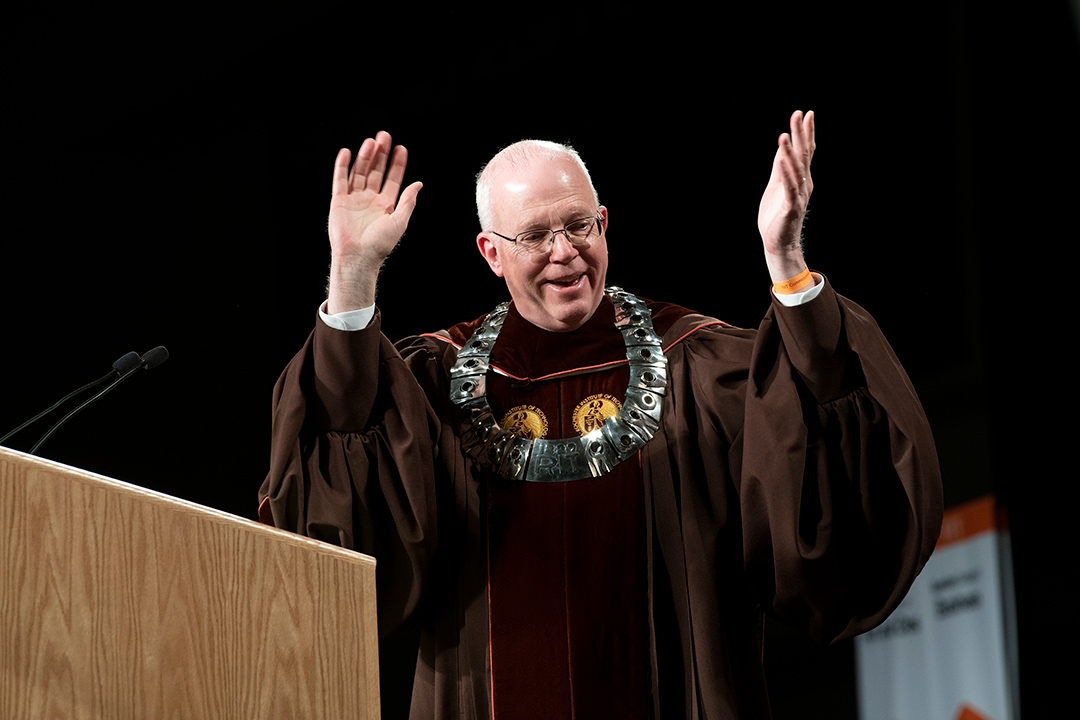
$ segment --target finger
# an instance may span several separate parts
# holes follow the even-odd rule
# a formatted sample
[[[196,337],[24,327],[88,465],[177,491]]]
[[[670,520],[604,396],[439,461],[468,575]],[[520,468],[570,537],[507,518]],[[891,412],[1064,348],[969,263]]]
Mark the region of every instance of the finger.
[[[358,150],[349,178],[349,190],[354,191],[363,190],[366,186],[368,174],[375,155],[375,141],[371,138],[366,138]]]
[[[797,137],[795,144],[797,154],[808,171],[815,148],[814,131],[814,113],[811,111],[804,114],[798,119],[797,128],[793,122],[793,136]]]
[[[371,164],[366,175],[366,187],[376,193],[380,192],[382,185],[391,146],[391,135],[381,130],[375,137],[375,153]]]
[[[781,181],[785,188],[788,198],[794,203],[802,185],[807,182],[807,172],[796,154],[791,137],[786,133],[780,136],[777,158],[777,167]]]
[[[392,201],[396,199],[403,181],[408,155],[407,149],[403,146],[399,145],[393,150],[388,171],[381,192]]]
[[[793,148],[796,155],[800,158],[804,159],[805,164],[809,165],[808,146],[804,112],[796,110],[792,115],[790,119],[790,130]]]
[[[349,185],[349,164],[351,157],[350,151],[346,148],[341,148],[336,157],[333,173],[332,188],[332,195],[342,195],[348,193]]]

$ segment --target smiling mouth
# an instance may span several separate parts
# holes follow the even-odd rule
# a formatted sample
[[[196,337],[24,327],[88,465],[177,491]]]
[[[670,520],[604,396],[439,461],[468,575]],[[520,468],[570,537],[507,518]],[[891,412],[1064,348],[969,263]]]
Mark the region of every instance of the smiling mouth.
[[[585,277],[585,272],[571,277],[555,280],[546,281],[551,285],[557,288],[574,288],[580,285]]]

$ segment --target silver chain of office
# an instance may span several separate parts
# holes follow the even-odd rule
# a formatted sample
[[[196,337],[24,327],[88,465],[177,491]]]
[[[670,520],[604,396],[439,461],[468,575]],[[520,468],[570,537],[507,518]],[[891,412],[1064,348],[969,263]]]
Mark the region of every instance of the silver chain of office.
[[[654,332],[650,309],[638,298],[616,286],[605,289],[615,308],[615,326],[623,337],[630,369],[630,378],[622,408],[598,428],[580,437],[561,439],[531,439],[518,436],[505,430],[496,422],[486,397],[487,374],[490,368],[490,355],[508,312],[509,303],[499,304],[485,319],[461,349],[450,375],[450,398],[462,412],[462,448],[481,465],[508,479],[529,482],[565,482],[603,475],[641,450],[659,426],[662,400],[667,388],[667,359],[663,354],[661,340]]]

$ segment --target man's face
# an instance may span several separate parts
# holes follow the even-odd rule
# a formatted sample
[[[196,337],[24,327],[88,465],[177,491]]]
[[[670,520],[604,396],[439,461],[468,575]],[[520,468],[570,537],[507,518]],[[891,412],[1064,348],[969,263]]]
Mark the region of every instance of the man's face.
[[[519,314],[534,325],[550,331],[565,332],[577,329],[589,319],[602,300],[608,260],[605,234],[595,230],[588,247],[572,245],[561,232],[542,253],[532,253],[486,231],[477,236],[478,247],[495,274],[504,278]],[[607,210],[597,207],[588,180],[578,165],[569,156],[556,159],[538,159],[521,168],[502,168],[495,175],[491,186],[490,197],[494,226],[490,230],[511,237],[530,229],[561,229],[570,221],[599,215],[603,218],[602,229],[607,230]]]

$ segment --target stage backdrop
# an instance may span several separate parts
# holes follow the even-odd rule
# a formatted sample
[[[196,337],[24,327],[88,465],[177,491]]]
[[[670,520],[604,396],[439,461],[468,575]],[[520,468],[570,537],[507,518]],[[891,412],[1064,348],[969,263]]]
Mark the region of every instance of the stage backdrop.
[[[991,495],[947,511],[941,537],[936,550],[906,598],[882,626],[856,639],[860,719],[867,720],[1018,720],[1019,714],[1016,631],[1010,546],[1004,513]]]

